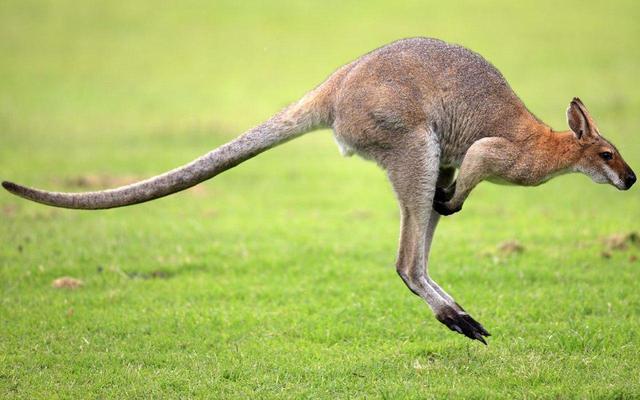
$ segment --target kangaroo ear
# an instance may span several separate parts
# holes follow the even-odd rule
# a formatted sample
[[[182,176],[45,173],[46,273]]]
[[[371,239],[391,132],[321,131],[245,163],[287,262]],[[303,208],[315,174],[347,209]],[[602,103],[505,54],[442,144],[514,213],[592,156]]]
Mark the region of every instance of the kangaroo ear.
[[[583,103],[579,98],[575,97],[571,102],[567,111],[567,115],[568,123],[571,129],[579,140],[585,136],[598,135],[597,128],[594,122]]]

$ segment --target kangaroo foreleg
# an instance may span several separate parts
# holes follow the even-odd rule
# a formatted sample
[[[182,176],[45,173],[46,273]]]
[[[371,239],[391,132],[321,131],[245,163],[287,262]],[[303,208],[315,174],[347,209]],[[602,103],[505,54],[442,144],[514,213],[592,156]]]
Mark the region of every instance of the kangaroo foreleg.
[[[475,142],[467,151],[464,158],[456,181],[449,185],[439,190],[433,204],[433,208],[441,215],[449,215],[461,210],[464,202],[472,190],[482,181],[490,177],[507,175],[510,167],[514,162],[514,154],[518,153],[511,142],[503,138],[493,137],[488,137]]]

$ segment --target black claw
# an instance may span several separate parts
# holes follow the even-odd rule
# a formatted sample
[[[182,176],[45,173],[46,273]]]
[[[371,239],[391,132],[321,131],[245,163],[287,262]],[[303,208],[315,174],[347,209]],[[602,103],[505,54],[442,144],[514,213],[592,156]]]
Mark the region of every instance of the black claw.
[[[475,339],[483,343],[485,346],[488,345],[487,343],[480,333],[476,333],[475,335]]]
[[[467,314],[463,316],[463,317],[466,321],[480,331],[481,334],[485,336],[491,336],[491,334],[478,322],[474,319],[468,314]]]
[[[466,321],[464,321],[465,323],[463,326],[463,331],[465,336],[469,337],[471,339],[476,339],[477,334],[478,335],[482,335],[480,333],[474,326],[470,324]]]

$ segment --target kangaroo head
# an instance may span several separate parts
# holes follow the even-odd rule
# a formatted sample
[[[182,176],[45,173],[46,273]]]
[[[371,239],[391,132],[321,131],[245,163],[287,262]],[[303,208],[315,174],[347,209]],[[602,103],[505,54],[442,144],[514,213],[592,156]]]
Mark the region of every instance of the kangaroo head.
[[[567,117],[569,125],[575,136],[579,146],[579,157],[574,166],[576,170],[590,176],[595,183],[608,183],[621,190],[627,190],[637,181],[634,173],[613,144],[601,136],[595,123],[583,103],[577,98],[573,98],[567,110]]]

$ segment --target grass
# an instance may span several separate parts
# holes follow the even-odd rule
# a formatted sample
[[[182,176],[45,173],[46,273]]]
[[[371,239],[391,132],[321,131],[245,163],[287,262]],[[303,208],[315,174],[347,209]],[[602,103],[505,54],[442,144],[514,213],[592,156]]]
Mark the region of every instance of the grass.
[[[432,276],[493,333],[488,348],[452,333],[434,319],[426,306],[406,289],[393,268],[398,232],[398,210],[385,176],[371,162],[340,158],[329,132],[317,132],[273,150],[191,191],[135,207],[99,212],[78,212],[47,208],[0,193],[0,398],[640,398],[640,334],[639,249],[634,246],[602,258],[604,236],[640,230],[640,190],[622,193],[579,176],[565,176],[533,190],[480,184],[461,213],[442,221],[432,251]],[[640,63],[640,7],[634,0],[611,3],[559,2],[393,2],[181,2],[177,5],[153,2],[6,1],[0,4],[0,177],[50,189],[85,190],[111,182],[149,176],[187,162],[261,121],[314,86],[338,66],[371,49],[403,36],[436,36],[472,47],[496,64],[534,113],[558,129],[565,127],[564,112],[571,97],[579,95],[631,165],[640,168],[638,67]],[[72,291],[51,288],[51,282],[62,275],[84,280],[84,287]],[[498,243],[515,239],[525,246],[523,254],[496,254]]]

